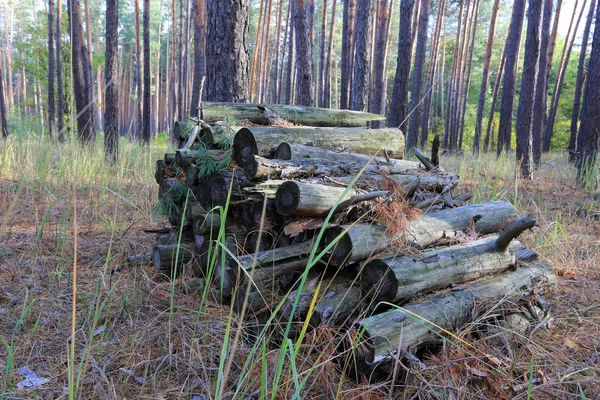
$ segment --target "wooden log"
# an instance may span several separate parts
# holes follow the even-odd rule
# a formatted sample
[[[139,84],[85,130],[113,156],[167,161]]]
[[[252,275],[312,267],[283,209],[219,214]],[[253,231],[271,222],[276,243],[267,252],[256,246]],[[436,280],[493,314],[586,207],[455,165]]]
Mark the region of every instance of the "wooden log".
[[[195,243],[179,243],[181,244],[163,245],[156,245],[154,248],[154,262],[158,273],[166,275],[170,277],[174,266],[180,267],[194,259],[195,249]],[[192,266],[195,275],[199,272],[197,263],[193,261]]]
[[[323,185],[302,183],[293,181],[288,181],[281,184],[276,193],[275,200],[277,209],[281,215],[288,216],[325,216],[338,201],[344,201],[359,193],[354,189],[347,190],[347,188],[332,187]]]
[[[436,167],[433,162],[426,157],[419,149],[415,147],[413,150],[415,155],[424,166],[427,171],[431,171],[435,169],[436,169]]]
[[[297,124],[309,126],[357,127],[366,126],[369,121],[381,120],[385,120],[385,117],[381,115],[349,110],[330,109],[289,105],[282,105],[270,104],[265,106],[284,119]],[[262,111],[258,108],[260,104],[244,103],[202,102],[202,118],[205,122],[210,123],[224,120],[225,118],[246,119],[252,120],[257,118],[261,118]]]
[[[385,250],[390,243],[404,242],[413,247],[424,248],[443,240],[455,238],[458,232],[463,232],[471,226],[480,234],[488,234],[497,232],[516,219],[516,211],[510,203],[502,201],[464,206],[425,214],[410,223],[407,229],[393,236],[387,235],[387,229],[383,224],[360,223],[349,225],[343,225],[327,228],[322,240],[321,247],[325,247],[337,240],[329,255],[329,262],[335,266],[340,267],[350,262],[357,262],[365,260]]]
[[[175,162],[175,158],[176,154],[174,153],[165,153],[163,161],[164,161],[166,165],[170,165]]]
[[[404,173],[408,174],[415,173],[419,173],[424,171],[421,167],[419,162],[398,159],[388,158],[381,156],[374,156],[345,151],[340,152],[312,146],[308,146],[300,144],[294,144],[288,143],[291,153],[290,159],[307,158],[327,159],[333,161],[346,162],[350,162],[362,165],[371,164],[389,167],[393,172],[387,170],[388,173]]]
[[[447,172],[441,172],[437,173],[403,174],[392,174],[388,176],[401,185],[407,185],[411,183],[417,178],[419,178],[419,188],[428,191],[442,193],[448,187],[453,187],[459,184],[459,178],[456,174]],[[368,173],[360,176],[355,185],[360,188],[370,188],[380,186],[384,186],[384,180],[381,175]],[[335,177],[335,181],[341,184],[349,185],[355,179],[354,175]],[[390,170],[386,168],[380,168],[380,170]]]
[[[306,158],[296,159],[292,159],[284,161],[267,159],[259,156],[255,156],[245,160],[243,166],[245,177],[249,180],[284,179],[295,179],[320,176],[343,176],[349,173],[358,172],[362,166],[346,162],[333,161],[326,159],[310,159]],[[370,168],[370,173],[377,173],[375,165]]]
[[[165,177],[166,173],[166,165],[164,161],[165,160],[157,160],[155,164],[155,179],[158,184],[160,184]]]
[[[271,159],[288,160],[292,159],[292,152],[290,144],[286,142],[281,142],[277,147],[273,147],[270,153],[269,154]]]
[[[485,299],[501,299],[509,295],[531,293],[533,289],[541,290],[545,284],[557,284],[557,277],[553,270],[545,265],[536,265],[528,268],[523,268],[503,274],[457,290],[435,296],[429,299],[407,305],[400,309],[395,309],[360,320],[355,325],[356,333],[349,336],[359,338],[360,350],[350,352],[348,360],[358,375],[367,373],[379,364],[393,360],[399,352],[409,351],[428,341],[438,338],[443,329],[452,331],[472,319],[472,311],[477,303]]]
[[[404,139],[401,131],[395,128],[377,129],[349,128],[268,128],[244,127],[237,132],[234,141],[234,150],[248,153],[253,150],[253,145],[249,139],[249,133],[253,136],[256,143],[255,156],[260,148],[267,152],[275,145],[279,145],[282,142],[301,144],[310,144],[314,146],[336,151],[348,151],[370,155],[375,155],[383,149],[387,150],[392,157],[402,158],[404,149]],[[240,143],[236,147],[236,141]],[[242,147],[242,141],[246,148]]]
[[[212,212],[207,214],[202,214],[194,218],[192,221],[193,230],[195,235],[207,235],[212,233],[214,238],[221,226],[221,217],[220,213],[216,212]]]
[[[244,193],[261,199],[265,197],[268,199],[274,200],[278,189],[283,183],[288,181],[282,180],[267,180],[267,181],[256,184],[252,186],[244,187],[243,190]]]
[[[370,261],[363,268],[361,272],[361,290],[375,303],[381,302],[398,303],[417,295],[421,295],[445,288],[450,285],[464,282],[505,270],[515,264],[515,258],[513,254],[497,247],[498,234],[487,238],[446,247],[429,250],[420,255],[402,256],[392,255]],[[521,246],[516,241],[513,246]]]

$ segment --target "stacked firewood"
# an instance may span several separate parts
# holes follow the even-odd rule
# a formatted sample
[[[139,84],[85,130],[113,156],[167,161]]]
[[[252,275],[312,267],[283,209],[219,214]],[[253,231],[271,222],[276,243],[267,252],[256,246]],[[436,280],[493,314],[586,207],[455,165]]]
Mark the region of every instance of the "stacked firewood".
[[[516,295],[540,293],[540,283],[556,282],[556,276],[547,265],[530,265],[538,256],[515,240],[524,231],[533,227],[536,221],[528,217],[520,217],[511,203],[501,201],[469,205],[470,195],[454,195],[460,177],[437,166],[435,154],[429,159],[416,149],[417,161],[403,161],[403,135],[398,129],[368,129],[360,127],[372,114],[352,112],[334,116],[335,111],[320,109],[262,107],[258,113],[249,105],[205,104],[204,120],[177,123],[173,133],[181,148],[156,162],[156,179],[159,186],[159,210],[170,219],[171,229],[158,235],[153,257],[158,273],[172,279],[185,273],[205,282],[201,286],[218,301],[231,303],[237,310],[260,319],[316,327],[323,324],[358,332],[351,336],[367,350],[354,353],[344,346],[356,374],[364,374],[394,358],[396,353],[407,354],[445,330],[452,330],[472,319],[476,303]],[[289,123],[290,116],[310,115],[312,120],[293,121],[320,127],[296,127]],[[217,122],[230,114],[238,118],[234,127]],[[528,320],[543,318],[544,309],[530,304],[540,315],[527,315]],[[256,126],[256,122],[271,124],[275,118],[277,125]],[[343,126],[326,128],[328,121]]]

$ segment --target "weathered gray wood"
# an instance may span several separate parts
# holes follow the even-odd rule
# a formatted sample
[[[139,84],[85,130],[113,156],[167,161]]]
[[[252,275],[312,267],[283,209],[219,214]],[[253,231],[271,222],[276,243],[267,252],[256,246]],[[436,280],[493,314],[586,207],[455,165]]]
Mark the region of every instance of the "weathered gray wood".
[[[442,193],[448,187],[453,187],[459,184],[459,179],[457,175],[447,172],[438,172],[434,173],[406,174],[392,174],[388,176],[401,185],[407,185],[411,183],[417,178],[419,178],[419,188],[428,191]],[[360,176],[355,185],[360,188],[370,188],[383,185],[383,177],[379,174],[375,174],[367,173]],[[354,180],[355,176],[350,175],[348,176],[338,177],[334,178],[337,182],[348,185]]]
[[[287,105],[268,104],[267,107],[284,119],[297,124],[309,126],[357,127],[366,126],[369,121],[380,120],[385,120],[384,116],[370,113],[347,110],[330,109]],[[204,122],[211,123],[224,120],[225,118],[246,119],[253,119],[261,117],[262,111],[258,108],[259,104],[245,103],[202,102],[202,114]]]
[[[295,179],[320,176],[342,176],[355,171],[358,172],[362,166],[347,162],[332,161],[327,159],[313,159],[305,158],[285,160],[271,160],[259,156],[255,156],[245,160],[243,167],[246,178],[250,180],[281,179]],[[370,169],[375,172],[375,165]]]
[[[351,189],[314,184],[303,183],[292,181],[286,181],[277,190],[275,198],[277,209],[281,215],[288,216],[325,216],[338,201],[343,201],[359,194],[355,189]]]
[[[216,212],[212,212],[207,214],[202,214],[195,217],[192,221],[193,230],[195,235],[204,235],[208,234],[212,232],[214,238],[221,226],[221,217],[220,213]]]
[[[456,284],[464,282],[505,270],[515,263],[515,257],[510,252],[497,248],[498,235],[482,239],[442,248],[435,248],[418,255],[404,256],[388,256],[370,261],[363,268],[361,272],[361,289],[374,303],[383,302],[397,303],[415,296],[432,292]],[[514,242],[513,246],[520,246],[519,242]]]
[[[170,277],[174,266],[180,267],[194,259],[195,249],[195,243],[180,243],[179,245],[175,244],[169,245],[156,245],[154,248],[154,262],[158,273],[166,275]],[[196,271],[198,267],[197,263],[195,261],[193,267],[195,275],[200,270]]]
[[[425,214],[410,222],[407,229],[393,236],[387,234],[387,229],[383,224],[358,223],[351,225],[343,225],[327,228],[321,246],[325,247],[337,240],[337,244],[333,248],[329,255],[329,262],[338,267],[350,262],[359,262],[386,250],[390,243],[404,242],[414,247],[423,248],[430,246],[443,240],[455,240],[458,232],[463,232],[472,226],[478,234],[487,234],[497,232],[516,219],[516,211],[510,203],[502,201],[464,206]]]
[[[249,133],[254,136],[257,151],[252,154],[267,153],[273,147],[283,142],[301,144],[306,144],[336,151],[348,151],[370,155],[375,155],[383,149],[387,150],[391,157],[402,158],[404,150],[404,139],[400,130],[394,128],[380,129],[346,128],[268,128],[244,127],[237,132],[234,141],[234,150],[249,153],[253,152],[252,144],[245,143],[245,148],[235,144],[241,140],[248,141]]]
[[[443,332],[439,329],[454,330],[473,318],[472,311],[477,303],[485,299],[501,299],[509,295],[530,293],[534,287],[541,291],[546,284],[557,284],[557,277],[553,270],[545,265],[536,265],[528,268],[522,268],[480,282],[461,289],[438,295],[429,299],[407,305],[400,309],[396,309],[366,318],[357,322],[355,326],[356,332],[361,348],[349,354],[349,360],[359,372],[366,373],[378,364],[393,360],[398,351],[402,352],[410,350],[428,341],[436,338]]]

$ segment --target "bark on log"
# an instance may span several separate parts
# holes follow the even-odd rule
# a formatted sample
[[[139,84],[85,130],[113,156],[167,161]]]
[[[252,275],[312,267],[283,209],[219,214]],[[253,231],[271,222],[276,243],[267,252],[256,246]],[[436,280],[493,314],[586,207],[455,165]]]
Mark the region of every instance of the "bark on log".
[[[442,193],[446,188],[458,186],[459,180],[458,176],[452,173],[446,172],[439,172],[435,173],[405,174],[394,173],[389,176],[401,185],[408,185],[413,182],[416,178],[419,178],[419,188],[428,191]],[[382,187],[384,180],[380,174],[363,174],[357,179],[356,186],[364,189],[378,186]],[[335,181],[341,184],[349,185],[354,180],[355,176],[344,176],[342,177],[336,177]],[[380,167],[381,170],[394,172],[394,170],[388,168]]]
[[[374,114],[347,110],[329,109],[299,106],[270,104],[265,106],[280,116],[280,117],[296,124],[309,126],[338,127],[356,127],[367,126],[368,121],[385,120],[385,116]],[[202,102],[202,114],[204,122],[211,123],[224,120],[226,117],[240,119],[248,119],[252,120],[261,117],[262,111],[258,108],[259,104],[243,103]]]
[[[497,242],[499,235],[443,248],[436,248],[425,252],[421,255],[409,256],[389,256],[368,262],[361,271],[361,286],[363,293],[372,300],[374,304],[381,302],[398,303],[414,296],[429,293],[449,286],[478,278],[505,270],[515,264],[515,256],[508,251],[497,249]],[[513,242],[512,247],[520,246],[519,242]]]
[[[214,238],[221,226],[221,215],[217,212],[213,212],[215,213],[202,214],[194,218],[192,221],[193,230],[195,235],[207,235],[212,232]]]
[[[365,260],[372,256],[385,251],[390,242],[405,242],[413,247],[424,248],[445,239],[451,239],[456,237],[458,232],[462,232],[471,227],[480,234],[487,234],[497,232],[516,219],[516,211],[510,203],[502,201],[470,205],[424,214],[415,221],[411,221],[407,229],[392,237],[388,235],[386,227],[380,224],[359,223],[352,225],[342,225],[329,228],[325,232],[321,245],[324,248],[338,239],[337,243],[330,252],[329,262],[338,267],[342,266],[349,262],[356,262]]]
[[[172,273],[172,269],[175,265],[179,268],[185,264],[196,258],[194,256],[196,248],[194,243],[180,243],[179,246],[177,244],[169,245],[156,245],[154,248],[154,262],[158,273],[160,273],[170,277]],[[199,266],[195,259],[192,265],[194,275],[199,276]]]
[[[324,216],[338,203],[359,194],[355,189],[347,190],[347,188],[332,187],[318,184],[309,184],[291,181],[286,181],[277,190],[275,200],[278,212],[285,216],[311,216],[315,217]]]
[[[278,160],[270,160],[259,156],[255,156],[245,160],[243,166],[245,177],[250,180],[280,179],[285,179],[302,178],[320,176],[342,176],[354,172],[358,172],[362,166],[347,162],[339,162],[326,159],[310,159],[306,158],[292,159],[284,161]],[[374,166],[370,169],[375,172]]]
[[[379,364],[395,359],[398,351],[403,352],[413,349],[430,340],[437,338],[442,332],[440,328],[451,331],[464,324],[472,318],[472,311],[477,303],[485,299],[501,299],[508,295],[531,293],[532,289],[548,284],[557,284],[557,277],[553,270],[545,265],[536,265],[528,268],[523,268],[491,278],[458,290],[438,295],[426,300],[415,303],[358,321],[355,326],[356,334],[360,341],[360,351],[354,350],[350,356],[353,370],[359,375],[367,373]]]
[[[419,162],[391,158],[387,159],[382,156],[373,156],[351,152],[340,152],[312,146],[308,146],[300,144],[292,144],[288,144],[291,151],[291,158],[295,159],[302,158],[313,158],[328,159],[332,161],[349,162],[365,165],[369,162],[374,165],[386,166],[393,169],[399,173],[418,173],[423,172]],[[394,172],[386,171],[389,173],[396,173]]]
[[[404,150],[404,139],[401,131],[395,128],[382,129],[350,128],[267,128],[245,127],[238,131],[234,139],[234,151],[241,151],[243,159],[245,153],[250,153],[253,149],[249,133],[253,136],[256,143],[256,150],[264,149],[264,153],[268,152],[272,146],[277,145],[283,142],[301,144],[309,143],[314,146],[337,151],[349,151],[369,155],[375,155],[383,149],[387,150],[391,157],[402,158]],[[244,142],[245,148],[240,145],[235,142]]]

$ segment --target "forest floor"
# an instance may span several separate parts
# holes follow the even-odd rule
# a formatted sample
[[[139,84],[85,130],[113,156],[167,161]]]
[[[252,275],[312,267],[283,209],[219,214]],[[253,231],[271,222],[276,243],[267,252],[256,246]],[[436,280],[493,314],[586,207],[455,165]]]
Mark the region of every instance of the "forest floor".
[[[153,265],[128,266],[123,262],[130,255],[152,250],[155,235],[142,233],[145,228],[168,225],[166,220],[152,215],[158,188],[154,179],[154,160],[161,158],[167,147],[163,142],[144,149],[123,140],[119,164],[106,168],[100,146],[83,150],[71,142],[57,147],[42,139],[10,139],[0,145],[0,360],[1,398],[58,398],[78,395],[82,398],[176,398],[211,399],[217,393],[224,398],[289,398],[352,399],[415,398],[466,399],[477,398],[596,399],[600,390],[600,199],[574,187],[574,172],[563,155],[549,154],[531,182],[517,179],[513,158],[446,156],[440,160],[445,169],[459,173],[462,182],[459,191],[474,193],[473,202],[501,199],[513,202],[521,214],[531,214],[540,226],[520,239],[559,274],[559,285],[546,296],[552,307],[553,320],[526,336],[517,335],[502,349],[474,336],[472,325],[454,333],[469,343],[471,347],[448,346],[422,359],[427,368],[375,383],[354,382],[335,367],[332,340],[339,333],[322,329],[308,334],[297,352],[278,351],[285,343],[273,341],[256,350],[245,338],[247,334],[234,312],[199,295],[184,296],[177,285],[156,281]],[[502,363],[492,366],[476,353],[496,356]],[[73,310],[73,280],[76,275],[77,293]],[[233,353],[223,342],[239,344]],[[77,315],[74,330],[71,323],[73,312]]]

